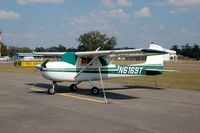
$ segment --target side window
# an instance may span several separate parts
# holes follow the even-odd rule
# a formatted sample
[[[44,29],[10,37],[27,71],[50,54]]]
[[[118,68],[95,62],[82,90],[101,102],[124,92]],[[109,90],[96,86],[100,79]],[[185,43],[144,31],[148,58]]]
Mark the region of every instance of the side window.
[[[105,66],[109,64],[109,62],[105,59],[103,57],[99,57],[99,60],[102,66]]]
[[[80,63],[80,65],[87,65],[92,59],[93,58],[83,57],[82,56]]]

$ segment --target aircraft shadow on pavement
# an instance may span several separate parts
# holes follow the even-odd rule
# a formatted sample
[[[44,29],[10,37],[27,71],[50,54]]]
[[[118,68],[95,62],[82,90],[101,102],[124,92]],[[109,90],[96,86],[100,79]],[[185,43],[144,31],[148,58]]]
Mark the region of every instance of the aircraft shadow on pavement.
[[[131,90],[137,89],[141,89],[154,90],[162,90],[165,88],[155,87],[149,86],[135,85],[123,85],[123,89],[122,87],[120,88],[106,88],[106,90],[115,90],[128,89],[133,89]]]
[[[145,86],[138,86],[126,85],[121,86],[123,87],[113,88],[115,87],[111,88],[106,88],[106,94],[107,98],[114,99],[122,100],[129,99],[136,99],[140,97],[130,96],[125,94],[121,94],[116,92],[113,91],[118,90],[135,89],[153,89],[158,90],[163,88],[157,88]],[[41,91],[33,90],[29,93],[47,94],[46,90],[51,86],[51,84],[42,83],[38,83],[34,85],[35,84],[29,83],[27,85],[40,88],[45,89],[44,91]],[[90,89],[84,88],[80,88],[79,86],[79,89],[75,92],[81,95],[83,95],[97,97],[103,98],[104,97],[102,91],[102,89],[100,89],[100,94],[98,95],[91,95]],[[59,85],[56,88],[56,93],[70,93],[69,86]],[[111,91],[114,90],[112,91],[114,92],[109,92]]]

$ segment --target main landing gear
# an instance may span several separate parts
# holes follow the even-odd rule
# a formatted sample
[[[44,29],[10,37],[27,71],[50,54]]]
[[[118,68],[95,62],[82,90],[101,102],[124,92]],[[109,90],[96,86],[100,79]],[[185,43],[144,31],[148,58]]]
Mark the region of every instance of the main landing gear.
[[[91,94],[96,95],[98,95],[100,91],[97,87],[93,87],[91,90]]]
[[[76,92],[78,88],[77,85],[82,82],[78,82],[77,84],[71,84],[70,87],[69,87],[71,92]],[[98,95],[100,91],[99,88],[95,87],[92,87],[91,92],[92,95]]]
[[[48,94],[53,95],[55,94],[55,89],[57,85],[57,84],[54,80],[52,84],[48,89]],[[71,84],[70,87],[69,86],[71,92],[76,92],[78,89],[77,85],[82,82],[78,82],[77,84]],[[92,95],[98,95],[100,92],[99,88],[95,87],[92,87],[91,92]]]

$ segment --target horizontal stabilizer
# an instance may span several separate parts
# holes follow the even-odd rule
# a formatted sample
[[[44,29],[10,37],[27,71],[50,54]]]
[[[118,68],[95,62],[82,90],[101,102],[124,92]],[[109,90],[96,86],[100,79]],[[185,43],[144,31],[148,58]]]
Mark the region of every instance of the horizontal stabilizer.
[[[165,72],[179,72],[176,70],[172,70],[160,69],[146,69],[146,71],[152,71]]]

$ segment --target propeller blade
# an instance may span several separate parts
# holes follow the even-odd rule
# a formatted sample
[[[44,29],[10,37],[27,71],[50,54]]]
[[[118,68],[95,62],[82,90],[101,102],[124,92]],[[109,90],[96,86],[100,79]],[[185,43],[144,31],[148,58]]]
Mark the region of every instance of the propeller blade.
[[[35,66],[36,68],[33,72],[34,75],[37,71],[43,69],[41,68],[46,68],[46,63],[50,60],[49,59],[45,60],[42,64],[38,64]]]
[[[49,60],[48,58],[47,60],[46,60],[41,64],[41,68],[46,68],[46,65]]]

